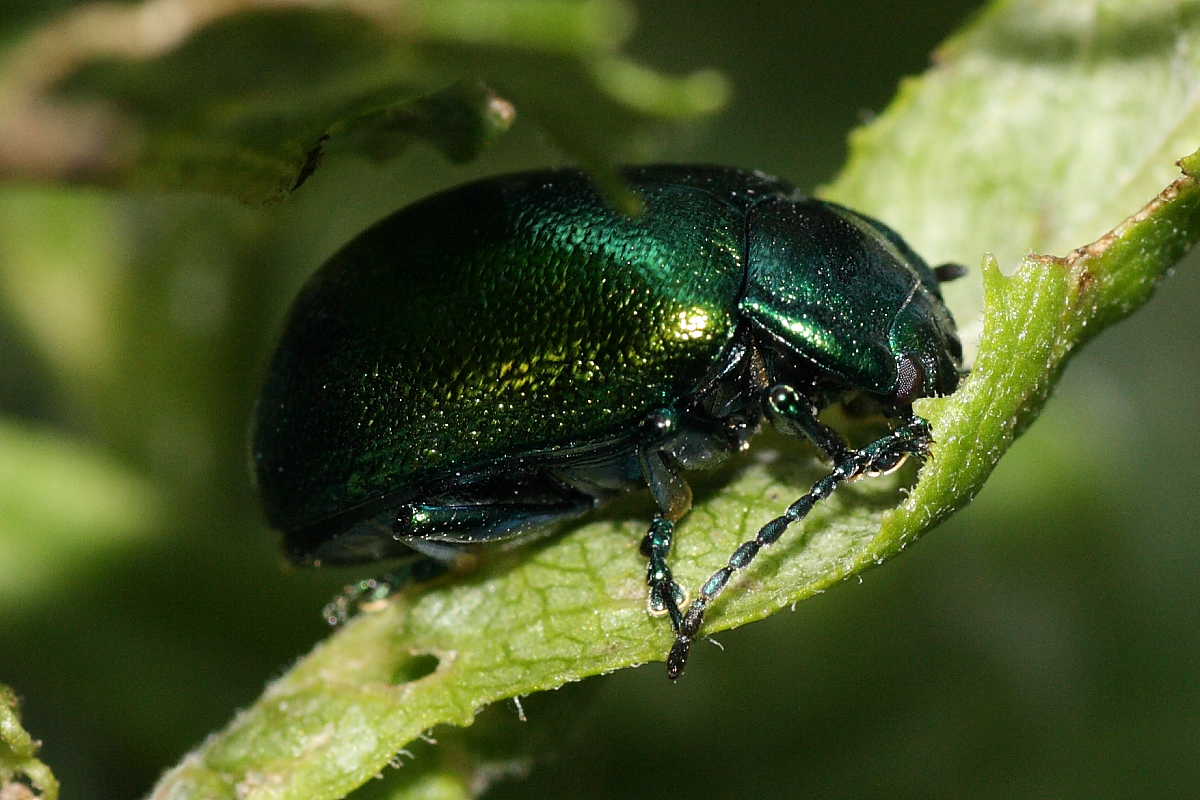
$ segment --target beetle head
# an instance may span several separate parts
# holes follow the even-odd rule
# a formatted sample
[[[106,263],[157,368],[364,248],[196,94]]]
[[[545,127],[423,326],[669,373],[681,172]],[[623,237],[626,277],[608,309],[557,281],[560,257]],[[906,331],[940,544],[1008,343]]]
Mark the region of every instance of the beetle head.
[[[908,406],[917,398],[950,394],[957,388],[961,373],[962,351],[952,317],[939,296],[917,291],[915,285],[913,297],[903,304],[892,320],[888,334],[889,346],[896,359],[896,381],[887,396],[898,406]]]
[[[812,383],[839,389],[866,391],[888,407],[905,407],[918,397],[950,393],[958,386],[961,351],[952,317],[943,302],[934,272],[897,234],[878,222],[838,206],[811,199],[772,198],[753,207],[748,228],[748,276],[739,308],[793,367],[810,375]]]

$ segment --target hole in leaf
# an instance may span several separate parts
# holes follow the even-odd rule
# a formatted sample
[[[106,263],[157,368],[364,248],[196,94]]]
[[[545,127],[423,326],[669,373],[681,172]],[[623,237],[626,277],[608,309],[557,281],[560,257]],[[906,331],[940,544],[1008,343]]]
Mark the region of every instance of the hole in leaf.
[[[396,684],[402,684],[417,681],[436,671],[441,659],[434,655],[426,653],[418,653],[398,663],[393,673],[392,681]]]

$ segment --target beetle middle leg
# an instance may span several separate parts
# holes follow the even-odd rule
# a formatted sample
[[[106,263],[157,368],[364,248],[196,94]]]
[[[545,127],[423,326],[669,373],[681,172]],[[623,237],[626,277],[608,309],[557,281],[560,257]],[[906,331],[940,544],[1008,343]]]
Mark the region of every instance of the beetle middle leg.
[[[644,424],[648,440],[638,451],[642,475],[655,500],[658,510],[642,543],[642,552],[649,560],[647,569],[648,609],[652,615],[668,615],[676,632],[681,628],[682,616],[679,606],[684,600],[683,591],[673,579],[668,560],[676,523],[690,510],[692,503],[691,487],[680,474],[678,467],[661,448],[677,430],[678,421],[674,412],[665,408],[649,415]]]
[[[649,588],[648,605],[651,615],[668,614],[675,630],[679,630],[682,618],[679,606],[684,600],[683,591],[674,580],[667,560],[672,543],[676,522],[690,510],[692,501],[691,488],[674,467],[667,465],[663,453],[656,451],[640,453],[644,477],[659,508],[643,541],[642,552],[649,560],[646,579]]]

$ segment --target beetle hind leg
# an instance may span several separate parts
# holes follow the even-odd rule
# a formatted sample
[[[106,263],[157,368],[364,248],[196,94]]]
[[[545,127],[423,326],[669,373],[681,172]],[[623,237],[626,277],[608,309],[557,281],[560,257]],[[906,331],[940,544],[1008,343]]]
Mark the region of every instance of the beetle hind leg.
[[[527,530],[542,527],[561,519],[582,514],[591,509],[594,503],[590,497],[578,496],[543,503],[531,502],[487,502],[481,503],[459,502],[427,502],[406,504],[398,511],[393,527],[397,540],[411,547],[416,543],[429,542],[443,542],[466,543],[500,541],[515,538]]]
[[[380,576],[351,583],[323,609],[323,616],[333,626],[344,622],[356,612],[381,603],[401,588],[436,578],[447,572],[466,572],[473,564],[477,544],[516,539],[530,530],[587,512],[595,505],[595,498],[543,474],[518,474],[477,478],[393,506],[361,524],[354,537],[345,537],[340,550],[330,550],[331,563],[359,563],[364,553],[407,559],[398,568]]]
[[[596,499],[592,494],[569,486],[551,475],[539,472],[528,472],[468,478],[458,483],[412,499],[391,509],[391,536],[398,542],[423,553],[426,548],[510,540],[559,520],[581,515],[595,506]]]
[[[356,612],[367,610],[386,601],[389,597],[407,586],[432,580],[459,568],[461,553],[447,555],[423,555],[379,576],[363,579],[345,586],[342,591],[323,607],[322,616],[332,628],[346,623]]]

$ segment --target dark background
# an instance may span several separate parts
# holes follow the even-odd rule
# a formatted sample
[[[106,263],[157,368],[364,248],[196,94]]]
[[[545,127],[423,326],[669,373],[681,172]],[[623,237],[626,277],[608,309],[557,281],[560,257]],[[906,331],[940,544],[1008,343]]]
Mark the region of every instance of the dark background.
[[[1193,257],[1143,311],[1094,342],[1072,363],[1041,419],[1011,450],[978,500],[900,559],[766,622],[720,636],[725,653],[708,648],[675,687],[652,664],[524,700],[526,724],[507,703],[485,712],[478,730],[534,751],[530,778],[495,785],[495,797],[566,796],[1117,797],[1183,795],[1200,780],[1196,757],[1200,714],[1200,612],[1196,601],[1200,366],[1192,340],[1200,280]],[[18,272],[66,262],[61,293],[45,301],[67,329],[90,312],[112,339],[93,343],[97,358],[57,359],[19,323],[12,294],[0,298],[0,411],[24,429],[79,436],[132,483],[129,497],[154,496],[153,512],[122,516],[120,494],[111,524],[71,516],[72,504],[90,484],[69,473],[49,488],[63,504],[45,513],[63,532],[49,545],[39,518],[20,505],[23,474],[11,456],[0,493],[0,533],[9,552],[49,547],[53,557],[17,591],[0,595],[0,677],[23,695],[25,720],[72,797],[126,797],[146,792],[159,772],[227,720],[325,632],[316,613],[342,577],[281,570],[275,540],[259,521],[245,466],[245,429],[263,364],[284,309],[305,275],[367,223],[427,192],[480,175],[563,160],[533,125],[525,120],[472,166],[451,166],[422,146],[381,167],[348,157],[329,159],[291,201],[263,210],[199,195],[139,196],[21,187],[0,190],[2,230],[23,239],[0,243],[9,294],[24,286]],[[667,72],[717,66],[733,80],[735,96],[725,113],[657,140],[647,157],[755,166],[810,187],[831,178],[843,161],[847,131],[886,106],[901,76],[923,71],[934,46],[969,17],[973,3],[824,2],[676,2],[642,2],[631,54]],[[94,265],[96,241],[111,246],[110,275]],[[56,303],[77,294],[88,301],[84,310]]]

